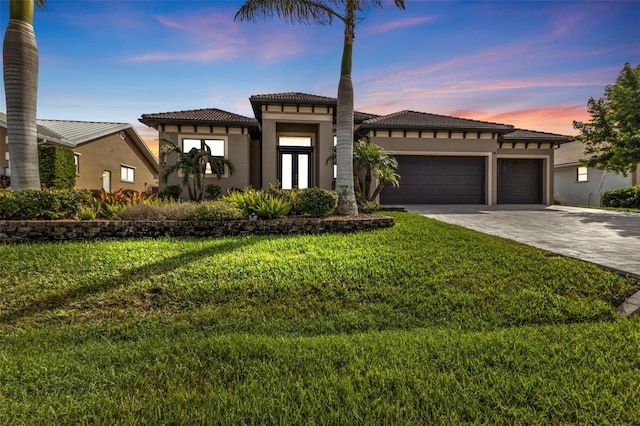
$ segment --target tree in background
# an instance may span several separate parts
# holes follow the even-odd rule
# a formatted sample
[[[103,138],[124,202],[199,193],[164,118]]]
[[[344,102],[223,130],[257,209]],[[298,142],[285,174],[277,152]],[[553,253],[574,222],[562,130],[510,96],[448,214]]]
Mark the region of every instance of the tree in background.
[[[44,6],[45,0],[9,0],[9,21],[3,42],[3,71],[7,113],[7,127],[11,172],[11,188],[17,190],[30,189],[39,190],[40,186],[39,168],[37,144],[37,126],[36,121],[38,74],[38,51],[33,26],[34,4]]]
[[[581,132],[575,139],[585,143],[585,153],[590,157],[582,162],[587,166],[626,175],[632,172],[640,162],[640,64],[633,69],[630,64],[626,63],[614,84],[606,86],[603,98],[598,99],[590,98],[588,102],[588,111],[591,117],[588,123],[574,121],[573,127]]]
[[[159,152],[160,156],[160,164],[164,169],[162,176],[162,180],[166,182],[169,175],[177,171],[182,175],[182,185],[187,187],[190,200],[195,201],[202,201],[204,194],[204,178],[207,171],[207,166],[210,166],[210,172],[216,176],[219,181],[222,177],[227,167],[230,175],[235,171],[234,165],[227,159],[221,157],[213,156],[209,147],[205,144],[203,149],[192,148],[189,152],[183,152],[181,148],[166,138],[160,138],[163,142]],[[167,166],[168,157],[172,154],[176,154],[175,161]]]
[[[337,166],[336,191],[339,196],[338,206],[336,212],[342,215],[356,215],[358,211],[353,183],[353,165],[352,160],[353,148],[354,106],[354,91],[351,77],[352,69],[352,55],[356,24],[360,21],[357,14],[367,9],[371,6],[382,7],[382,0],[247,0],[234,17],[242,21],[255,21],[259,19],[278,17],[293,23],[328,25],[332,23],[334,18],[344,22],[344,41],[340,77],[337,95],[336,127],[337,133]],[[398,8],[405,9],[405,0],[392,0]]]

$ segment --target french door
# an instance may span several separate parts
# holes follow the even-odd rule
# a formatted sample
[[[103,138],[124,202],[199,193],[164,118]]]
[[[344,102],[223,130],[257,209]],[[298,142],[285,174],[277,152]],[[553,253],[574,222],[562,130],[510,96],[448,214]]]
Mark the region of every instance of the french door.
[[[313,148],[309,147],[279,147],[278,166],[279,171],[278,176],[282,189],[303,189],[313,186],[313,177],[312,156]]]

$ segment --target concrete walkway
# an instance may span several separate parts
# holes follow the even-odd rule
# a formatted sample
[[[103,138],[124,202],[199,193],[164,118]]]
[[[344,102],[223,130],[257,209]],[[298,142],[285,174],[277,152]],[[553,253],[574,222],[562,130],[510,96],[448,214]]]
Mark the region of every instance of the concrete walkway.
[[[597,264],[635,277],[640,279],[640,214],[561,206],[527,205],[407,205],[405,210],[445,222],[458,225],[485,233],[510,239],[570,257]]]

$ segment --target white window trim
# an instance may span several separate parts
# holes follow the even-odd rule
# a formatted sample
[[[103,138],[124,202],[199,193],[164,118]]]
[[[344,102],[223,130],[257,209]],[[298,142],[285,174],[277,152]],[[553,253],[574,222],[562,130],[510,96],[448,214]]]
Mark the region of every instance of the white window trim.
[[[82,154],[78,152],[73,152],[74,156],[74,161],[78,160],[77,161],[76,165],[75,163],[76,169],[76,176],[79,176],[80,174],[80,157]]]
[[[136,167],[129,165],[120,163],[120,181],[123,182],[131,183],[135,183],[135,177]],[[128,170],[132,170],[133,172],[133,179],[131,180],[122,178],[122,172],[123,168]]]
[[[229,158],[229,150],[228,148],[229,140],[227,135],[205,134],[178,134],[179,145],[180,149],[184,150],[184,145],[183,143],[184,139],[209,140],[224,140],[224,158],[228,160]],[[221,177],[224,178],[228,178],[229,176],[228,167],[225,166],[225,170]],[[216,176],[207,172],[205,175],[205,179],[210,178],[216,178]],[[182,173],[178,170],[178,176],[181,177]]]
[[[576,181],[579,183],[588,182],[588,175],[589,175],[588,171],[588,167],[584,166],[578,166],[576,172]],[[582,173],[581,171],[582,168]]]

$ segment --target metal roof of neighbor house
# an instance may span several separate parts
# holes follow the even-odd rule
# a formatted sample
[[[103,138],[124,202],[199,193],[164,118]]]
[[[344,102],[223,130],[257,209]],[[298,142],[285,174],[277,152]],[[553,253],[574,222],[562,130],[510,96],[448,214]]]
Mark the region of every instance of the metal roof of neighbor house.
[[[99,122],[79,121],[57,120],[38,120],[39,126],[61,136],[72,144],[72,147],[93,141],[100,138],[124,131],[128,133],[141,152],[153,166],[155,172],[158,172],[159,163],[157,157],[149,148],[135,128],[130,123]]]
[[[503,134],[513,131],[514,127],[511,125],[460,118],[406,110],[366,120],[361,124],[360,128],[364,130],[371,129],[403,129],[426,130],[448,130],[475,131],[488,130]]]
[[[244,116],[215,108],[208,108],[206,109],[201,109],[167,112],[148,114],[142,114],[139,121],[151,127],[157,128],[157,124],[165,123],[169,122],[176,123],[190,124],[196,122],[210,124],[233,125],[238,125],[246,127],[259,127],[258,121],[254,118]]]
[[[38,124],[44,128],[61,136],[70,141],[76,145],[84,143],[127,129],[132,126],[127,123],[96,122],[80,121],[54,120],[38,120]]]
[[[545,132],[527,130],[525,129],[515,129],[513,132],[503,135],[503,139],[511,141],[518,140],[542,140],[553,141],[559,143],[565,143],[569,141],[569,136]]]
[[[76,145],[71,141],[66,139],[61,135],[51,130],[40,124],[40,120],[37,120],[37,138],[40,143],[46,143],[48,142],[57,144],[68,147],[73,147]],[[5,128],[7,127],[6,120],[6,114],[0,112],[0,126]]]

